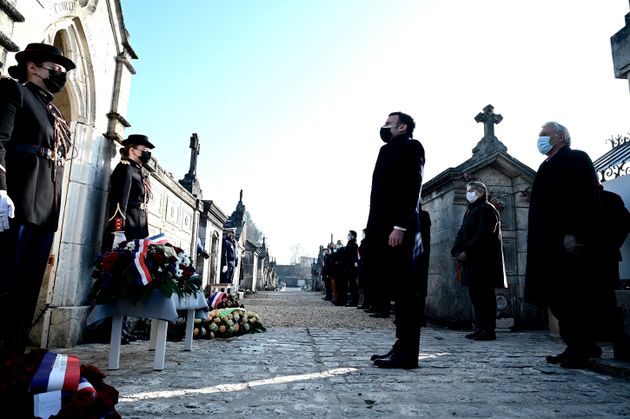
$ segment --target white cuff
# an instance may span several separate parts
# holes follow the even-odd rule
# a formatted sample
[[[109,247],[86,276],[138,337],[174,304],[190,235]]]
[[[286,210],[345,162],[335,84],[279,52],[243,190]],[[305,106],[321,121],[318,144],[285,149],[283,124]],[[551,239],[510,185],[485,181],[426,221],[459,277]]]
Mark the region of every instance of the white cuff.
[[[394,226],[393,229],[396,230],[402,231],[405,232],[407,231],[407,229],[402,227],[396,226]]]
[[[0,171],[2,171],[6,173],[6,170],[4,166],[0,165]]]

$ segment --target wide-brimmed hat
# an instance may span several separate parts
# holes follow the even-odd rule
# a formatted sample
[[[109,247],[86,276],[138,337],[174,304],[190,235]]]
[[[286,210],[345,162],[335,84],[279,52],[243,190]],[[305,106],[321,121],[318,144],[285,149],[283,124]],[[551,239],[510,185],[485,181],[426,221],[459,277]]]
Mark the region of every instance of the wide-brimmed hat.
[[[22,51],[18,52],[15,56],[16,61],[21,64],[31,61],[37,63],[48,61],[61,65],[68,71],[76,68],[75,63],[71,60],[63,55],[62,51],[58,48],[52,45],[41,43],[31,43]]]
[[[122,145],[126,147],[128,146],[135,145],[143,145],[148,148],[152,149],[156,147],[151,143],[146,135],[137,134],[133,134],[128,136],[128,138],[122,141]]]

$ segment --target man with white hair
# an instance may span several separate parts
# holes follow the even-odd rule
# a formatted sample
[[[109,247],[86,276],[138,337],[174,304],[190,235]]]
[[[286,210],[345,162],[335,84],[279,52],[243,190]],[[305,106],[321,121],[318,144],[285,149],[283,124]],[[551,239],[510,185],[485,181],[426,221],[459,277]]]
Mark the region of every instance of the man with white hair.
[[[561,354],[547,356],[547,362],[567,368],[587,368],[589,358],[601,356],[601,349],[595,342],[595,295],[599,295],[599,287],[593,269],[596,265],[595,250],[597,246],[597,226],[601,210],[597,179],[591,158],[582,151],[570,149],[571,140],[568,130],[558,122],[548,122],[543,125],[538,138],[538,150],[547,157],[540,166],[532,185],[528,222],[528,239],[525,293],[525,301],[548,308],[558,320],[561,337],[568,347]]]

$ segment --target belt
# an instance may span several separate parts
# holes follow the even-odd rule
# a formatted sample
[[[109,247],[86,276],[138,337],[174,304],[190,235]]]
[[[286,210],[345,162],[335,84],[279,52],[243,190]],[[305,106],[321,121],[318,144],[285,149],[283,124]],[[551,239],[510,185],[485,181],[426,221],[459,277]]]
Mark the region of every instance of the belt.
[[[131,202],[127,204],[127,208],[130,208],[143,210],[147,210],[147,204],[142,202]]]
[[[33,145],[29,144],[14,144],[14,150],[20,152],[32,154],[42,158],[45,158],[55,162],[56,156],[53,150],[46,147]]]

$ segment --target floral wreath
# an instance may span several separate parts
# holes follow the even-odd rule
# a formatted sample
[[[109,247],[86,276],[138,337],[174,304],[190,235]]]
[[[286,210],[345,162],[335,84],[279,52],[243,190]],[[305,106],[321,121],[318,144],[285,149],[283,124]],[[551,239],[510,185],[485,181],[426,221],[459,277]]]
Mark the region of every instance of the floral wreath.
[[[170,298],[174,292],[181,297],[187,295],[194,295],[202,290],[202,282],[201,278],[192,265],[191,259],[182,249],[167,242],[164,235],[162,234],[146,239],[123,242],[116,248],[111,251],[103,253],[97,256],[92,275],[96,280],[92,286],[88,297],[90,301],[96,304],[110,304],[120,297],[136,303],[148,299],[155,290],[159,290],[164,297]]]

